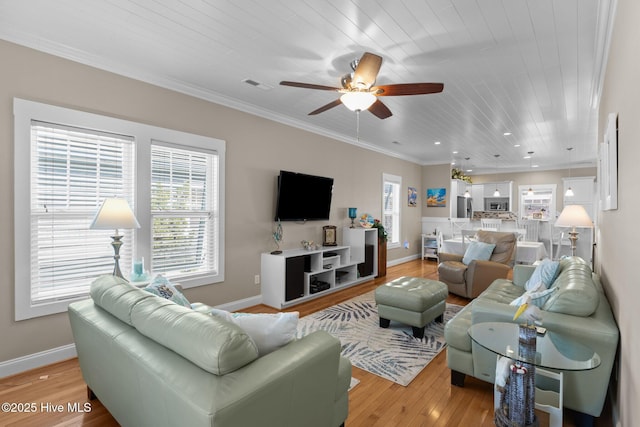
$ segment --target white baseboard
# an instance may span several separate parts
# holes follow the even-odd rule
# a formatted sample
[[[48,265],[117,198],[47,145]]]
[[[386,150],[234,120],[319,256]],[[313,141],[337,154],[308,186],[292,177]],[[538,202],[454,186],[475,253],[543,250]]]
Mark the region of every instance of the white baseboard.
[[[388,267],[397,265],[405,263],[416,259],[420,259],[420,254],[414,254],[409,256],[397,259],[390,261],[386,262]]]
[[[261,294],[256,296],[250,297],[245,299],[234,301],[220,305],[214,307],[216,308],[228,311],[236,311],[241,310],[245,308],[257,305],[262,304],[262,298]]]
[[[0,378],[6,377],[54,363],[77,356],[75,344],[67,345],[44,351],[2,362],[0,362]]]

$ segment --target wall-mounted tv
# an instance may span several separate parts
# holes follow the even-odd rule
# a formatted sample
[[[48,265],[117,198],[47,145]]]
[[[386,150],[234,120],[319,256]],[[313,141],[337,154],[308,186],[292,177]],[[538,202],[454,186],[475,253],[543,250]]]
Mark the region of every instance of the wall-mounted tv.
[[[281,171],[278,179],[275,221],[286,221],[327,220],[329,219],[332,196],[333,184],[333,178],[323,177],[287,171]]]

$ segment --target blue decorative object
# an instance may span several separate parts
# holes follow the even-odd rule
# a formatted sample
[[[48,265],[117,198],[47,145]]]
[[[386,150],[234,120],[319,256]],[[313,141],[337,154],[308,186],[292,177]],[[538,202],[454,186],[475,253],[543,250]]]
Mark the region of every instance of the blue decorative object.
[[[351,224],[350,228],[355,228],[355,226],[354,221],[357,216],[357,208],[348,208],[348,216],[351,220]]]
[[[491,256],[496,245],[482,242],[475,241],[470,243],[466,250],[462,261],[465,265],[469,265],[470,262],[474,260],[482,260],[486,261],[490,259]]]

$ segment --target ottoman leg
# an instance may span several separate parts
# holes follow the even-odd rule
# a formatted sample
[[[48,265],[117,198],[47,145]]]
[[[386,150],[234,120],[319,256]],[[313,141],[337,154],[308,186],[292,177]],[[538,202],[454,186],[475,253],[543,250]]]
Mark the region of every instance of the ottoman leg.
[[[424,326],[420,328],[418,327],[412,326],[413,334],[414,338],[422,339],[424,336],[425,327]]]
[[[442,314],[436,318],[435,321],[441,323],[445,322],[444,321],[443,318],[443,314]]]
[[[381,317],[379,319],[379,323],[380,327],[384,328],[388,328],[390,324],[390,319],[386,319]]]

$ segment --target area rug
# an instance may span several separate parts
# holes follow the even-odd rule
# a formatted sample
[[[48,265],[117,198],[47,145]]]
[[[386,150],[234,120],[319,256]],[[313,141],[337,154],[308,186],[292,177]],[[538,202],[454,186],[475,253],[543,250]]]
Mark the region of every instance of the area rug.
[[[432,322],[426,326],[424,339],[417,339],[412,336],[412,327],[392,321],[389,328],[380,328],[373,290],[365,294],[300,319],[298,326],[298,338],[317,330],[324,330],[340,339],[342,346],[342,355],[350,359],[352,365],[406,387],[446,346],[443,323]],[[447,303],[444,315],[445,322],[452,318],[463,307]]]

